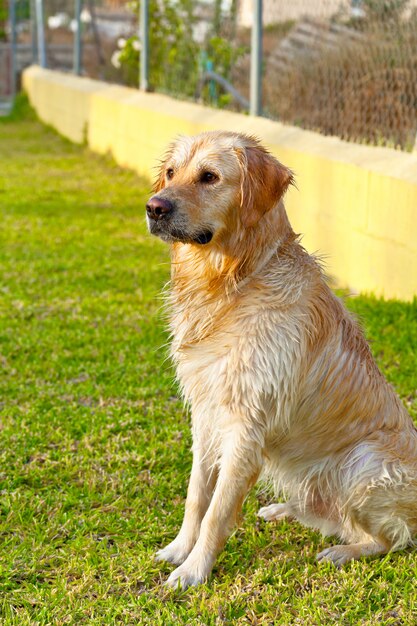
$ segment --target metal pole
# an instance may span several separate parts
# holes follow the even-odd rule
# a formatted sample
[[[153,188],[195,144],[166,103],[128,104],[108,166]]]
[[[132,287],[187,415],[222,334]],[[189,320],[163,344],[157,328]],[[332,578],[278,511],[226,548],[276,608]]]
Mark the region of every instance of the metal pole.
[[[139,36],[141,44],[140,59],[140,89],[143,91],[149,91],[149,0],[141,0],[140,7],[140,29]]]
[[[251,61],[250,84],[250,114],[255,116],[262,114],[262,0],[253,0],[254,6],[254,12],[251,39]]]
[[[81,76],[82,55],[81,20],[82,0],[75,0],[75,14],[76,28],[74,40],[74,54],[73,65],[74,73]]]
[[[17,52],[16,31],[16,11],[15,0],[9,0],[9,9],[10,31],[11,53],[11,94],[13,99],[16,93],[17,81],[17,60],[16,56]]]
[[[38,62],[41,67],[46,68],[47,66],[46,57],[45,40],[44,21],[43,0],[35,0],[37,28],[38,50]]]
[[[101,41],[97,25],[94,0],[88,0],[88,7],[90,12],[91,18],[91,23],[97,54],[99,64],[102,69],[105,65],[106,61],[103,53]],[[100,73],[100,78],[103,79],[102,70]]]
[[[36,15],[35,2],[34,0],[30,0],[30,22],[31,40],[32,60],[32,64],[36,63],[37,58],[38,54],[37,53],[37,43],[36,36],[37,38],[36,21]]]

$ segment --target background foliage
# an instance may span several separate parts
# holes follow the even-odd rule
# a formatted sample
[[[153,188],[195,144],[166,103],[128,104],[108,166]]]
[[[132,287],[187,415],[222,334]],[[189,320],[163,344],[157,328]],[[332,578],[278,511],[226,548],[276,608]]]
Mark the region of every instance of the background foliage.
[[[200,86],[202,75],[207,68],[213,69],[229,81],[234,64],[248,50],[245,46],[239,45],[233,40],[228,39],[227,34],[236,22],[236,2],[233,2],[227,16],[220,11],[220,2],[215,3],[214,19],[207,31],[199,34],[195,30],[199,21],[195,11],[195,3],[191,0],[151,0],[150,5],[150,83],[153,90],[181,96],[190,99],[200,95],[205,102],[210,102],[222,106],[232,102],[226,94],[221,94],[217,86],[213,83],[207,87]],[[126,81],[132,85],[137,85],[141,55],[137,45],[137,36],[128,39],[120,53],[119,60],[122,65]],[[133,12],[139,15],[140,1],[134,1],[130,5]]]

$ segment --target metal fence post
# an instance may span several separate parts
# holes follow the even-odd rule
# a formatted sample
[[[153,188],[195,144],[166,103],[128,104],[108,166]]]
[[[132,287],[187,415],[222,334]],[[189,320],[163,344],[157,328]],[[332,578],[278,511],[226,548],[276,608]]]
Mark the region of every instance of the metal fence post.
[[[17,60],[16,55],[17,51],[16,34],[16,11],[15,0],[9,0],[9,13],[10,31],[11,53],[11,94],[13,99],[16,95],[17,81]]]
[[[37,35],[38,43],[38,57],[39,65],[45,69],[47,65],[46,60],[45,40],[44,21],[43,0],[37,0],[35,5],[36,9]]]
[[[149,91],[149,0],[141,0],[140,7],[140,33],[139,31],[141,45],[140,56],[140,89],[143,91]]]
[[[30,26],[31,40],[32,60],[32,64],[36,63],[38,55],[37,50],[37,34],[36,17],[36,13],[35,0],[30,0]]]
[[[261,115],[262,111],[262,0],[253,0],[254,10],[251,38],[251,61],[250,84],[250,115]]]
[[[74,36],[74,47],[73,68],[75,75],[81,75],[82,55],[82,41],[81,22],[82,0],[75,0],[75,16],[76,28]]]

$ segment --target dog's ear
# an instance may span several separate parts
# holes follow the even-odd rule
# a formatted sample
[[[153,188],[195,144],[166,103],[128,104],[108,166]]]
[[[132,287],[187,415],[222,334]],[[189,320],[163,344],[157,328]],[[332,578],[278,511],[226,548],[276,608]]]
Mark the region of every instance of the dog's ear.
[[[254,227],[264,214],[276,205],[287,189],[289,185],[294,182],[293,173],[270,154],[261,145],[235,149],[241,171],[241,222],[246,227]]]
[[[157,174],[153,184],[153,192],[156,193],[163,189],[166,185],[166,175],[167,163],[173,154],[175,144],[173,142],[168,148],[164,156],[160,162],[159,166],[157,170]]]

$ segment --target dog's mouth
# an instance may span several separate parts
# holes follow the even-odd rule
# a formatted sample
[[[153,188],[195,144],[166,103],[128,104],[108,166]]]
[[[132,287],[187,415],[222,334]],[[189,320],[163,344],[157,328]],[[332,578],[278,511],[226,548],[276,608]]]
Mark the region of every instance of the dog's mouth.
[[[150,228],[151,233],[158,236],[163,240],[167,242],[195,243],[201,245],[206,245],[212,240],[214,235],[212,231],[206,230],[194,236],[184,231],[176,229],[161,229],[152,225]]]
[[[204,245],[209,243],[212,239],[214,234],[210,231],[205,231],[201,233],[196,237],[192,240],[196,243]]]

